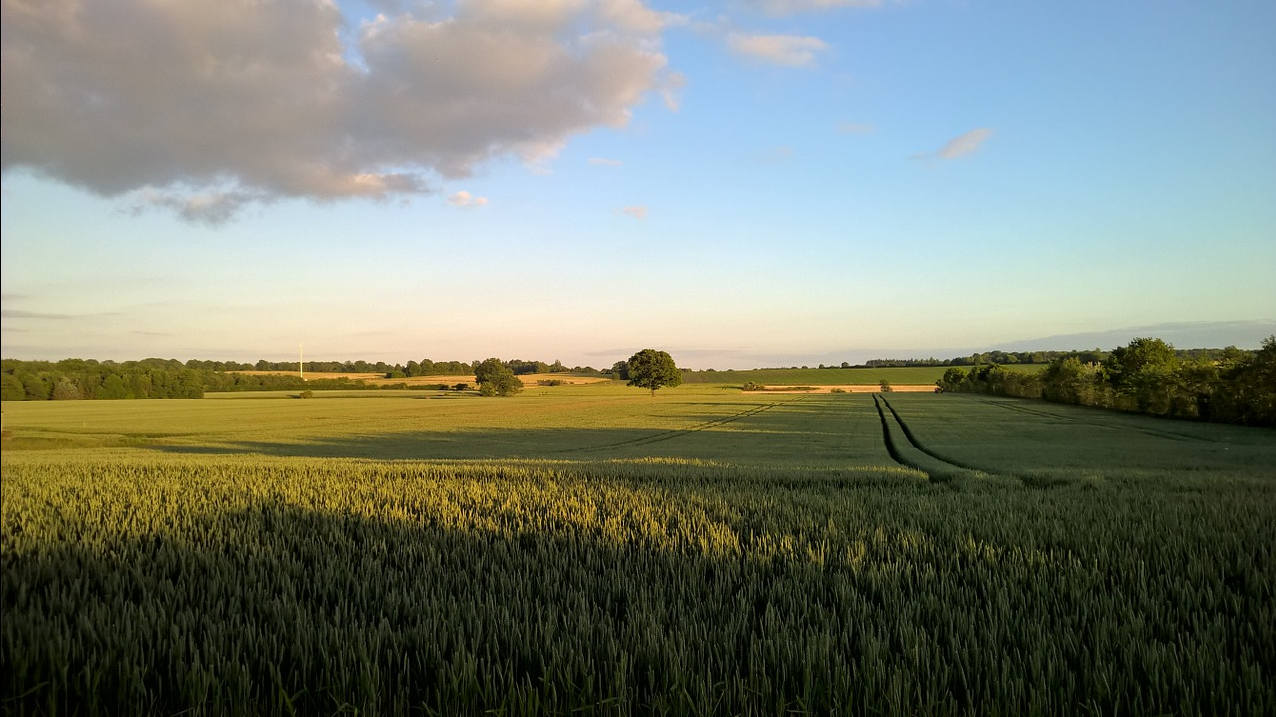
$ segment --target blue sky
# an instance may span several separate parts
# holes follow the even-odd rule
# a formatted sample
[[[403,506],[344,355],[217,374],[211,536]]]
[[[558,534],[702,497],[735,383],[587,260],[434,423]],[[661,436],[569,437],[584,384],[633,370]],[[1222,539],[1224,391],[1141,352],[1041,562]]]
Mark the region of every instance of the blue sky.
[[[646,346],[668,350],[682,366],[723,368],[851,362],[886,356],[948,356],[1039,341],[1042,348],[1091,348],[1155,332],[1183,347],[1222,342],[1253,347],[1276,329],[1276,47],[1276,3],[1126,2],[784,0],[707,3],[566,0],[438,2],[223,2],[3,0],[3,200],[1,207],[4,357],[288,359],[304,344],[307,358],[387,360],[517,358],[606,366]]]

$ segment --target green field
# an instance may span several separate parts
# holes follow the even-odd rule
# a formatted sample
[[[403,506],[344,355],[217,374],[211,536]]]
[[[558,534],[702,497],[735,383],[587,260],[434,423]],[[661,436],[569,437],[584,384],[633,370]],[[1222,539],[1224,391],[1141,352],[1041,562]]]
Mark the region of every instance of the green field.
[[[684,372],[683,379],[686,384],[728,384],[739,385],[749,381],[767,385],[876,385],[883,380],[900,385],[934,385],[949,367],[941,366],[921,366],[915,367],[853,368],[788,368]],[[1012,371],[1036,372],[1044,369],[1044,365],[1020,364],[1007,364],[1002,367]]]
[[[1030,401],[948,394],[757,395],[705,384],[647,392],[607,385],[532,389],[512,399],[490,399],[417,391],[297,398],[257,394],[195,400],[4,403],[2,512],[4,710],[6,714],[937,714],[1273,714],[1276,705],[1276,435],[1270,430],[1175,422]]]

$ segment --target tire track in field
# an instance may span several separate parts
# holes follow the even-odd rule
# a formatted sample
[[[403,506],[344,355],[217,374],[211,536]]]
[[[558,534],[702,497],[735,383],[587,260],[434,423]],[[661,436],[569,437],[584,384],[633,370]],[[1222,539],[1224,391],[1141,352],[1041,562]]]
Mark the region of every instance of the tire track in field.
[[[1028,487],[1034,487],[1033,478],[997,470],[993,470],[949,457],[931,450],[916,437],[909,426],[885,397],[881,397],[881,402],[890,413],[910,444],[920,452],[947,467],[953,468],[953,472],[933,474],[909,462],[905,464],[927,473],[935,482],[948,483],[957,477],[968,476],[974,472],[994,477],[999,476],[1016,480]],[[882,417],[884,433],[886,432],[887,420],[884,413],[879,405],[879,413]],[[888,442],[888,450],[892,449]]]
[[[806,399],[804,397],[753,407],[732,415],[703,422],[684,429],[671,429],[652,435],[594,446],[564,449],[550,453],[584,452],[611,449],[621,447],[632,447],[643,446],[666,441],[727,424],[765,412],[777,407]]]
[[[896,463],[923,473],[929,481],[933,476],[919,465],[906,459],[899,451],[894,441],[886,414],[883,410],[878,394],[873,394],[873,400],[880,420],[885,447],[889,455]]]
[[[900,427],[906,438],[913,447],[934,459],[949,465],[966,470],[988,473],[995,473],[984,468],[940,454],[928,448],[916,438],[911,429],[891,404],[883,396],[882,401]]]
[[[1133,426],[1121,426],[1099,421],[1094,421],[1035,409],[1009,403],[976,398],[982,403],[1036,416],[1044,417],[1066,422],[1075,423],[1109,430],[1120,431],[1130,430],[1155,437],[1169,440],[1192,441],[1199,441],[1209,443],[1216,443],[1220,441],[1211,439],[1168,431],[1164,431]]]

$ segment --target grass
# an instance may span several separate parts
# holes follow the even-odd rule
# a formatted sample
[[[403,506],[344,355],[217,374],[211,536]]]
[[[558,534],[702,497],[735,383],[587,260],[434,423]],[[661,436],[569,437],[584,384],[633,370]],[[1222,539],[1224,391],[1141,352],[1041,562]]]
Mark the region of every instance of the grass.
[[[1004,473],[1056,477],[1060,479],[1121,480],[1133,474],[1165,477],[1202,475],[1214,479],[1276,475],[1276,437],[1271,430],[1167,420],[1129,414],[1015,398],[947,394],[936,396],[894,394],[887,399],[927,448],[951,461]]]
[[[432,397],[419,391],[292,399],[283,394],[180,401],[5,404],[0,540],[3,568],[0,670],[6,714],[676,714],[1271,714],[1276,708],[1276,439],[1271,431],[1179,423],[1033,402],[962,395],[887,395],[880,413],[871,395],[759,396],[702,384],[648,394],[614,385],[530,389],[516,398]],[[918,471],[895,463],[885,449],[884,430]]]
[[[318,392],[310,401],[291,400],[288,394],[236,394],[214,400],[52,403],[23,402],[5,405],[5,426],[14,432],[10,446],[56,445],[113,446],[192,454],[244,453],[382,459],[548,458],[589,460],[651,456],[690,458],[770,465],[879,465],[890,462],[874,432],[865,428],[866,405],[828,396],[748,395],[715,387],[664,389],[653,398],[645,392],[621,386],[530,388],[517,398],[485,400],[443,391],[436,395],[416,391],[364,393]]]

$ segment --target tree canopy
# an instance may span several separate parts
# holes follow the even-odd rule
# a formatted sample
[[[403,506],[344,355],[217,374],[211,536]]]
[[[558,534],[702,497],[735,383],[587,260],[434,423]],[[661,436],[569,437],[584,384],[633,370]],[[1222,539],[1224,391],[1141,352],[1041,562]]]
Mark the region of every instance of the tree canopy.
[[[1171,417],[1261,426],[1276,426],[1276,336],[1267,337],[1258,351],[1245,351],[1234,347],[1218,350],[1179,351],[1158,338],[1135,338],[1129,345],[1116,348],[1102,362],[1086,362],[1074,355],[1054,360],[1044,371],[1035,374],[1006,371],[996,364],[975,367],[969,371],[951,367],[937,383],[946,391],[964,391],[1030,398]]]
[[[477,364],[474,370],[475,375],[481,394],[485,396],[507,396],[515,394],[522,390],[523,386],[513,370],[498,358],[490,358]]]
[[[627,385],[649,389],[654,397],[656,390],[664,386],[675,387],[682,383],[682,373],[668,352],[651,349],[645,349],[635,354],[626,362],[628,379]]]

